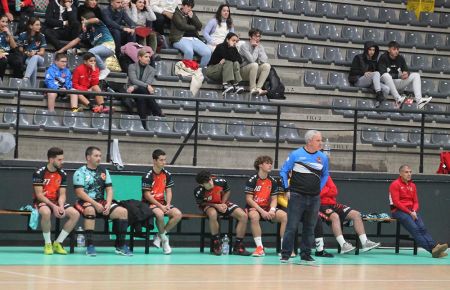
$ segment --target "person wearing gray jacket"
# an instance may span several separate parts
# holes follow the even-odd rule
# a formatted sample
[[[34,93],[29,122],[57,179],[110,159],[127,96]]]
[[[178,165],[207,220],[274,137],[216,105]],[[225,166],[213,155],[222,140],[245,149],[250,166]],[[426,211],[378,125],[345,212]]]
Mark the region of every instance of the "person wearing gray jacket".
[[[152,86],[155,80],[155,69],[149,65],[150,61],[150,54],[142,49],[138,51],[138,62],[130,64],[128,68],[128,76],[127,93],[132,94],[154,94],[154,89]],[[160,107],[154,99],[139,97],[135,98],[138,114],[145,129],[146,127],[146,118],[150,113],[155,116],[164,116]]]

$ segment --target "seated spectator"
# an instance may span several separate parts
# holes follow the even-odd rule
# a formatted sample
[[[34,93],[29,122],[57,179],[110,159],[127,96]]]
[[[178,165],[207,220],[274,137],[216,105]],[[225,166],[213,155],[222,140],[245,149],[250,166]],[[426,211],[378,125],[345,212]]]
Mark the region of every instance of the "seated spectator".
[[[448,256],[446,252],[448,247],[448,243],[440,244],[435,242],[427,230],[422,219],[421,215],[418,214],[419,204],[416,186],[412,180],[412,171],[409,165],[404,164],[399,169],[400,176],[390,184],[389,191],[389,197],[392,216],[394,218],[410,233],[419,246],[431,253],[433,258],[442,258]]]
[[[30,18],[34,17],[34,6],[32,0],[26,0],[22,1],[18,0],[1,0],[0,4],[1,4],[0,14],[5,14],[9,21],[13,21],[15,16],[19,16],[19,21],[17,30],[17,34],[26,31],[27,26],[27,22]],[[19,7],[15,6],[19,3]]]
[[[80,65],[74,70],[72,80],[74,90],[85,91],[101,92],[99,84],[99,69],[96,65],[96,61],[97,57],[92,53],[88,52],[83,55],[83,64]],[[88,99],[83,95],[77,95],[80,102],[91,109],[95,113],[108,113],[110,108],[104,105],[104,100],[103,96],[95,96],[95,98],[97,105],[92,105]]]
[[[80,22],[82,21],[81,16],[85,14],[85,13],[89,11],[93,13],[98,20],[103,21],[103,19],[100,7],[98,5],[98,1],[96,0],[86,0],[83,5],[79,6],[77,10],[78,10],[78,19]]]
[[[45,81],[44,79],[45,87],[54,90],[72,90],[72,75],[70,71],[67,67],[68,59],[66,55],[62,53],[56,53],[54,63],[48,68],[45,74]],[[53,93],[47,92],[48,102],[48,112],[55,112],[55,101],[59,94],[57,93]],[[73,112],[79,112],[78,103],[78,96],[75,94],[67,94],[70,98],[71,110]]]
[[[432,100],[432,97],[424,98],[422,97],[421,84],[421,78],[419,73],[410,73],[404,57],[399,54],[400,45],[396,41],[391,41],[388,45],[388,51],[380,57],[378,64],[378,70],[381,76],[381,81],[388,86],[391,94],[395,99],[397,107],[400,108],[407,97],[400,95],[398,91],[404,90],[411,82],[413,86],[414,96],[418,109],[421,109]]]
[[[45,36],[40,32],[41,28],[41,24],[38,18],[30,18],[27,24],[27,31],[20,33],[18,40],[18,44],[20,52],[24,53],[26,57],[25,62],[26,66],[26,70],[24,76],[24,80],[29,80],[32,87],[36,87],[36,83],[38,66],[42,66],[44,62],[43,54],[44,56],[46,45],[47,47]]]
[[[127,14],[124,9],[122,5],[122,0],[110,0],[110,5],[106,8],[102,10],[102,14],[104,22],[107,27],[111,33],[113,37],[115,44],[115,49],[116,55],[120,55],[120,47],[125,44],[129,42],[136,42],[135,32],[135,28],[136,24],[134,22]]]
[[[112,36],[107,27],[103,23],[102,21],[95,17],[93,12],[87,11],[82,17],[82,33],[78,37],[74,39],[65,46],[56,52],[64,52],[69,49],[74,47],[82,41],[87,41],[91,44],[92,48],[88,51],[95,55],[97,64],[100,70],[99,78],[102,80],[106,78],[111,71],[106,67],[104,60],[109,57],[114,55],[115,48],[115,44]]]
[[[378,71],[378,67],[379,47],[373,41],[369,41],[364,44],[364,52],[355,56],[352,63],[349,75],[349,82],[356,87],[369,88],[369,87],[373,88],[376,94],[376,100],[375,107],[379,107],[382,101],[388,96],[389,92],[389,87],[382,83],[381,82],[381,77]]]
[[[342,231],[342,224],[345,220],[349,220],[353,222],[354,228],[360,240],[362,247],[362,253],[371,250],[380,246],[380,243],[372,242],[367,238],[360,212],[354,210],[348,206],[343,204],[337,203],[336,198],[338,191],[336,186],[330,176],[329,176],[325,185],[322,189],[320,195],[321,201],[320,214],[325,221],[331,225],[333,233],[341,248],[341,254],[348,253],[356,248],[349,242],[345,241]]]
[[[234,27],[233,22],[231,17],[230,6],[227,4],[221,4],[218,8],[216,12],[215,17],[208,22],[203,31],[203,35],[212,51],[216,48],[217,45],[223,42],[226,36],[230,32],[234,32]]]
[[[17,50],[17,45],[15,41],[14,37],[10,31],[8,25],[8,19],[5,15],[1,15],[0,18],[0,77],[2,81],[3,80],[8,63],[13,72],[13,77],[18,78],[22,78],[23,74],[23,58],[21,54]]]
[[[206,76],[216,81],[222,82],[223,88],[223,95],[230,92],[241,93],[244,89],[238,86],[239,83],[242,79],[240,73],[240,65],[242,60],[236,47],[236,43],[240,40],[235,33],[231,32],[227,34],[225,40],[221,44],[217,45],[216,49],[214,50],[206,71]]]
[[[136,39],[138,43],[144,45],[149,45],[156,53],[157,45],[157,34],[149,27],[152,27],[152,22],[156,20],[156,16],[148,2],[148,0],[136,0],[135,3],[130,3],[124,8],[129,17],[133,20],[136,25],[136,30],[135,28],[136,35]]]
[[[81,25],[77,18],[77,10],[72,1],[73,0],[50,0],[46,10],[45,17],[45,26],[44,33],[46,37],[48,42],[52,44],[57,51],[63,47],[61,40],[69,41],[75,38],[79,35],[81,29]]]
[[[155,69],[149,65],[150,63],[150,54],[141,48],[138,53],[138,63],[133,63],[129,65],[128,72],[128,82],[127,93],[134,94],[142,94],[146,95],[150,94],[154,94],[154,89],[152,85],[155,81]],[[153,116],[164,116],[159,106],[154,99],[137,97],[135,99],[137,110],[144,128],[147,128],[146,119],[150,112]]]
[[[248,34],[250,38],[249,42],[244,43],[239,47],[239,51],[242,57],[243,61],[241,65],[241,76],[244,81],[249,81],[249,85],[250,91],[252,95],[263,95],[267,94],[267,91],[262,89],[265,82],[269,74],[271,66],[268,62],[267,64],[268,59],[264,47],[260,43],[262,32],[258,29],[250,29]]]
[[[198,31],[201,31],[202,25],[196,14],[191,10],[194,6],[194,0],[183,0],[182,3],[181,9],[177,7],[174,14],[171,25],[171,30],[169,38],[174,47],[181,51],[184,59],[192,60],[195,52],[201,56],[200,67],[206,67],[209,62],[211,55],[211,51],[206,44],[199,39]]]
[[[155,31],[157,31],[160,35],[164,35],[164,30],[165,26],[170,28],[171,21],[178,5],[181,5],[181,0],[150,0],[150,5],[155,14],[156,18],[155,22],[153,23],[153,27]]]

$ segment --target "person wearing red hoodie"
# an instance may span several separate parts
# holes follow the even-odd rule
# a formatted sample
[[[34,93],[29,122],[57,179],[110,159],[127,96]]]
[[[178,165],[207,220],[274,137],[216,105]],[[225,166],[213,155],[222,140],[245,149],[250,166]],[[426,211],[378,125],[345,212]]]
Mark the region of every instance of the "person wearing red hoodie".
[[[389,197],[392,216],[394,218],[409,232],[420,246],[432,254],[432,258],[442,258],[448,255],[446,252],[449,244],[440,244],[436,243],[426,229],[421,216],[417,213],[419,209],[419,204],[416,186],[412,180],[412,171],[409,165],[404,165],[400,166],[399,171],[400,176],[390,184],[389,191]]]
[[[336,198],[338,194],[338,190],[330,175],[320,194],[321,203],[320,210],[320,214],[325,221],[329,224],[331,223],[332,230],[341,248],[341,254],[347,253],[355,249],[355,247],[344,239],[342,231],[341,223],[347,220],[353,221],[354,228],[361,242],[362,248],[361,252],[365,252],[380,246],[380,243],[378,243],[368,240],[365,231],[360,212],[354,210],[348,206],[343,204],[337,203]]]
[[[73,88],[80,91],[86,91],[101,92],[99,85],[99,69],[96,65],[96,56],[92,53],[88,52],[83,55],[83,64],[79,65],[74,71],[72,80]],[[83,105],[87,106],[95,113],[108,113],[110,108],[104,105],[104,100],[103,96],[95,96],[95,98],[97,105],[92,105],[89,100],[82,94],[78,95],[79,100]]]

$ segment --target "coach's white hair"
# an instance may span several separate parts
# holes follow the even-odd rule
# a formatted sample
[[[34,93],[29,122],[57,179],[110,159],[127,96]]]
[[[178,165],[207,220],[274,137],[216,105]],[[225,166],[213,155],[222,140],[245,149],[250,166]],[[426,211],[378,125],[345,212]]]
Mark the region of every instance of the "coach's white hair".
[[[308,130],[305,134],[305,136],[304,136],[306,144],[307,144],[312,140],[315,135],[320,134],[320,131],[314,130]]]

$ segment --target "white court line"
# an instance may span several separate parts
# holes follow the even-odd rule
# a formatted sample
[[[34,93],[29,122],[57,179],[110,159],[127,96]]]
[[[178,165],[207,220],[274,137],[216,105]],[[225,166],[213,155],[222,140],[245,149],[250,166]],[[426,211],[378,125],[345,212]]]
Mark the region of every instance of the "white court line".
[[[75,281],[63,279],[55,278],[51,277],[43,276],[32,274],[23,273],[11,271],[0,270],[0,273],[3,273],[15,275],[28,277],[33,278],[37,278],[49,280],[53,280],[58,282],[71,283],[76,283]]]
[[[249,283],[254,284],[255,282],[262,283],[281,283],[279,282],[288,283],[311,282],[319,282],[323,283],[334,282],[386,282],[417,282],[415,283],[424,282],[450,282],[450,279],[428,279],[418,280],[404,279],[400,280],[394,279],[337,279],[333,280],[327,279],[328,280],[314,279],[308,279],[286,280],[282,279],[276,280],[154,280],[148,279],[150,280],[143,280],[139,281],[135,280],[130,281],[126,280],[113,280],[101,281],[97,280],[93,281],[89,281],[83,280],[77,281],[77,284],[105,282],[110,283],[122,283],[124,282],[128,284],[153,283],[204,283]]]

